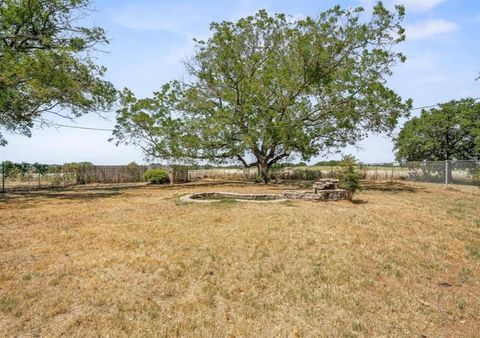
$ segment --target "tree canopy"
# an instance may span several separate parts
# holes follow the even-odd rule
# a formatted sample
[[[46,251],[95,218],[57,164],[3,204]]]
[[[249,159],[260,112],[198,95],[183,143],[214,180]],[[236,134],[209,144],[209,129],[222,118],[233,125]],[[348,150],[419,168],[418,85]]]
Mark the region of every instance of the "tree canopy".
[[[396,156],[398,160],[412,161],[433,160],[467,160],[480,159],[480,104],[473,99],[470,98],[456,101],[455,100],[441,104],[436,108],[428,110],[422,110],[420,116],[413,118],[405,123],[395,141]]]
[[[221,162],[237,161],[245,166],[256,166],[263,180],[268,181],[268,171],[272,165],[289,157],[297,156],[306,161],[313,156],[355,143],[370,133],[390,133],[396,125],[398,118],[407,114],[411,101],[404,101],[385,84],[392,71],[392,67],[405,60],[403,55],[395,51],[396,45],[406,39],[400,23],[404,15],[403,6],[397,6],[395,12],[389,12],[380,2],[374,7],[371,19],[367,21],[361,19],[363,8],[343,9],[338,6],[321,13],[317,18],[308,17],[295,20],[283,14],[270,15],[264,10],[235,22],[211,23],[212,36],[205,41],[195,40],[196,51],[192,58],[186,61],[187,80],[167,83],[150,98],[137,99],[131,91],[125,90],[122,95],[122,107],[119,111],[114,135],[119,143],[132,143],[141,147],[147,156],[178,160],[191,159]]]
[[[91,56],[97,45],[108,43],[103,29],[96,27],[87,27],[77,26],[76,22],[84,15],[89,8],[90,0],[2,0],[0,4],[0,128],[29,135],[35,122],[42,122],[41,115],[48,112],[65,117],[75,117],[89,112],[109,109],[114,101],[116,94],[114,87],[102,78],[105,72],[105,68],[95,65]],[[0,145],[6,145],[6,140],[0,132]]]

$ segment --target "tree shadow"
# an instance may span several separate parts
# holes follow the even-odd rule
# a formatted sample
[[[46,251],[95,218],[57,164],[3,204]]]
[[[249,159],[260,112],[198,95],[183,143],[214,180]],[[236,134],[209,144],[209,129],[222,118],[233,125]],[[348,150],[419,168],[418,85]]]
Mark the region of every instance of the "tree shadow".
[[[404,192],[408,192],[413,193],[426,190],[424,188],[408,185],[403,183],[395,182],[379,182],[370,181],[362,183],[363,190],[372,191],[392,192],[393,193]]]
[[[8,202],[21,200],[27,202],[44,201],[49,199],[54,200],[81,200],[85,201],[104,198],[112,197],[120,195],[125,191],[142,189],[151,190],[179,190],[199,186],[203,186],[207,187],[212,186],[231,185],[243,187],[251,186],[253,184],[246,182],[192,182],[184,184],[164,184],[160,185],[150,184],[96,184],[78,185],[67,187],[52,187],[11,189],[4,193],[0,193],[0,203],[4,202]]]
[[[295,188],[302,188],[300,189],[312,188],[312,186],[315,181],[313,180],[308,181],[302,180],[274,180],[268,185],[271,186],[277,186],[279,190],[287,186]]]
[[[370,203],[368,201],[360,199],[352,199],[351,202],[352,204],[359,205]]]
[[[107,190],[109,189],[103,189],[101,190],[86,190],[82,191],[72,190],[53,191],[55,190],[41,191],[33,191],[27,192],[23,191],[0,194],[0,202],[11,202],[20,200],[26,202],[44,201],[49,199],[54,200],[67,200],[86,201],[117,196],[121,194],[117,189]]]

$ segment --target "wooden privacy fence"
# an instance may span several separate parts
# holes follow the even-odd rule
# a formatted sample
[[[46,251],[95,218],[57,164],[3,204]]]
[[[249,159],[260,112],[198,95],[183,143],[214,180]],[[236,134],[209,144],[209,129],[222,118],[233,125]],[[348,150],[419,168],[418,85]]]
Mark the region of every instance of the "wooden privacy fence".
[[[169,180],[171,184],[178,183],[184,183],[189,181],[188,170],[188,168],[176,167],[174,167],[169,169]]]
[[[81,184],[84,183],[126,183],[145,182],[144,175],[148,170],[155,169],[162,169],[168,171],[170,183],[181,183],[188,182],[188,169],[183,167],[173,167],[169,168],[161,165],[139,165],[131,166],[133,165],[121,166],[98,166],[88,166],[77,171],[77,182]]]
[[[129,165],[125,166],[105,165],[87,165],[82,167],[73,169],[75,170],[77,177],[77,184],[100,183],[126,183],[143,182],[145,172],[151,169],[160,169],[169,170],[166,167],[157,165],[137,165],[133,166]]]

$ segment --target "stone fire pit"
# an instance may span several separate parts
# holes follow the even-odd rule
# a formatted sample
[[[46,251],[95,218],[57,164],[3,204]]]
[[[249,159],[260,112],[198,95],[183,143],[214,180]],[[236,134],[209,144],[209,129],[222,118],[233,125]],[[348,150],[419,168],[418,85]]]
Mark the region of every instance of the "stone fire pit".
[[[328,201],[347,200],[351,199],[351,194],[348,190],[340,189],[338,187],[339,179],[324,178],[319,180],[313,184],[313,191],[304,191],[292,190],[284,191],[283,196],[288,199],[298,199],[316,201]]]

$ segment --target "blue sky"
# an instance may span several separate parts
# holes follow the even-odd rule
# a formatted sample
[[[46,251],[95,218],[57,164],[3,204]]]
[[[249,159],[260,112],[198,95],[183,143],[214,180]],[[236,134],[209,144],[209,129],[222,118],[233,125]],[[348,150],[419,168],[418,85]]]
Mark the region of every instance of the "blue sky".
[[[165,82],[174,79],[181,79],[183,74],[181,59],[192,54],[192,38],[206,38],[209,34],[208,26],[211,21],[235,20],[264,8],[271,12],[281,12],[295,16],[314,16],[336,4],[344,6],[363,6],[368,9],[375,3],[370,0],[330,1],[297,0],[293,1],[276,0],[170,1],[138,0],[134,1],[118,0],[98,0],[94,3],[96,10],[89,19],[107,30],[111,43],[104,48],[109,52],[98,56],[98,62],[108,68],[107,78],[118,88],[129,87],[140,97],[148,96]],[[480,81],[474,81],[480,70],[480,0],[386,0],[385,5],[390,6],[396,3],[403,3],[406,7],[406,18],[404,22],[407,32],[407,41],[398,48],[408,57],[406,63],[396,67],[393,76],[389,81],[390,86],[404,98],[412,98],[415,106],[429,105],[454,99],[480,96]],[[124,164],[132,161],[143,162],[143,155],[138,148],[123,146],[117,147],[109,141],[110,133],[60,128],[34,129],[32,138],[7,133],[9,144],[4,148],[0,148],[0,160],[52,163],[61,163],[73,161],[89,161],[99,164]],[[350,147],[342,152],[353,154],[363,162],[383,162],[394,161],[392,141],[384,136],[372,136],[358,144],[358,148]],[[76,125],[104,128],[113,128],[115,117],[113,112],[101,118],[95,115],[85,116],[75,121]],[[326,157],[337,159],[339,155]]]

